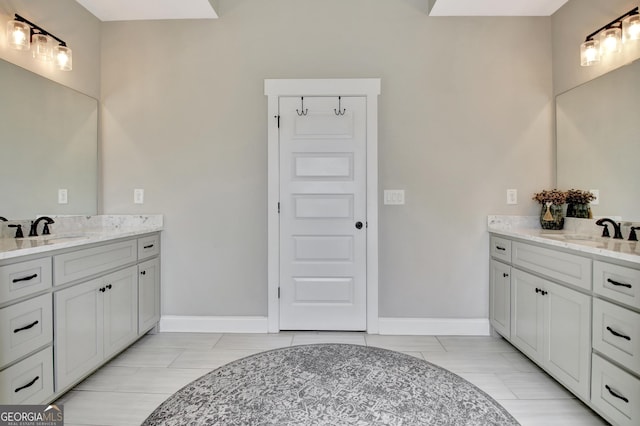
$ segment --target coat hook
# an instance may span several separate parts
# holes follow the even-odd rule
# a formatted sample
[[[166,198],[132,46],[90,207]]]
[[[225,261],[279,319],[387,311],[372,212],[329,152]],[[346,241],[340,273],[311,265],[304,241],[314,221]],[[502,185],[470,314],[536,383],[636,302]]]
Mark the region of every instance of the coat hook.
[[[341,109],[341,98],[340,96],[338,97],[339,103],[338,110],[334,109],[335,114],[339,116],[342,115],[344,115],[346,111],[346,107],[345,109]]]
[[[306,116],[308,112],[308,109],[305,109],[304,106],[304,97],[301,97],[301,110],[296,109],[297,114],[300,116]]]

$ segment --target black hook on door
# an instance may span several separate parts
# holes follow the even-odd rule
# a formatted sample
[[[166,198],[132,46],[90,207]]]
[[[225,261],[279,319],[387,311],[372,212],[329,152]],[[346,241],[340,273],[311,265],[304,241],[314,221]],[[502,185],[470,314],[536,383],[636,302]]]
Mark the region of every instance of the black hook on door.
[[[305,109],[304,106],[304,97],[301,97],[301,110],[296,109],[297,114],[300,116],[306,116],[308,112],[308,109]]]
[[[341,109],[341,98],[339,95],[338,99],[339,101],[338,110],[334,109],[335,114],[339,116],[342,115],[344,115],[346,111],[346,107],[345,109]]]

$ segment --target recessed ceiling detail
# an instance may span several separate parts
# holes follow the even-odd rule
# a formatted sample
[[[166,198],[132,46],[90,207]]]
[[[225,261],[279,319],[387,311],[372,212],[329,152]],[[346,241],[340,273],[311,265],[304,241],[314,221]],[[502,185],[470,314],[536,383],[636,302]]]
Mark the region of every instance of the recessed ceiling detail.
[[[102,21],[154,20],[175,19],[214,19],[218,17],[209,0],[90,0],[75,0]]]
[[[429,0],[433,5],[429,13],[430,16],[550,16],[566,3],[569,0]]]

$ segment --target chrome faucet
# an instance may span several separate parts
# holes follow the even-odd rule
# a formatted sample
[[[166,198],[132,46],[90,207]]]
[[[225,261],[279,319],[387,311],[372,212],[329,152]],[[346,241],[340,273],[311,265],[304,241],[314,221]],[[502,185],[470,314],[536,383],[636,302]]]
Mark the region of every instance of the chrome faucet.
[[[621,231],[621,227],[620,223],[616,223],[616,222],[609,218],[603,218],[596,221],[596,225],[600,226],[604,226],[602,237],[610,237],[608,227],[606,223],[610,223],[614,228],[614,239],[623,239]]]
[[[45,221],[45,224],[43,228],[42,235],[49,235],[50,231],[48,225],[55,223],[54,220],[49,217],[45,216],[41,216],[43,217],[40,217],[36,220],[31,222],[30,232],[29,233],[29,237],[31,237],[38,236],[37,229],[38,224],[42,221]]]

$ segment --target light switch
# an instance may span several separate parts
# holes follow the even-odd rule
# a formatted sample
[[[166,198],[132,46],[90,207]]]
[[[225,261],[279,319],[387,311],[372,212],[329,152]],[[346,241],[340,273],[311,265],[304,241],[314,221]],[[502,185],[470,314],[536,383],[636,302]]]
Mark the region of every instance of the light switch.
[[[143,204],[144,202],[144,189],[134,189],[134,203],[137,204]]]
[[[405,197],[404,190],[384,190],[384,205],[401,205],[405,204]]]
[[[67,189],[59,189],[58,192],[58,204],[67,204],[68,202],[68,193]]]
[[[517,189],[507,189],[506,197],[506,201],[508,205],[516,205],[517,203]]]

